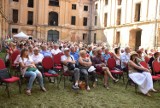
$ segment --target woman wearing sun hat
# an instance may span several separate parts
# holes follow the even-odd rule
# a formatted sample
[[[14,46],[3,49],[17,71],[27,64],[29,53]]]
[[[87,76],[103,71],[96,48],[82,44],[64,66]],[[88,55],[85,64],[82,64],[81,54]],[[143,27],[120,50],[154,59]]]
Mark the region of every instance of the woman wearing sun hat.
[[[134,51],[133,50],[130,54],[130,60],[128,64],[129,70],[129,76],[134,82],[135,83],[138,85],[140,91],[144,94],[148,96],[152,96],[149,94],[150,89],[151,90],[155,92],[157,91],[153,88],[153,82],[151,74],[149,69],[142,67],[139,65],[138,64],[137,60],[138,54]],[[138,71],[141,70],[141,72]]]

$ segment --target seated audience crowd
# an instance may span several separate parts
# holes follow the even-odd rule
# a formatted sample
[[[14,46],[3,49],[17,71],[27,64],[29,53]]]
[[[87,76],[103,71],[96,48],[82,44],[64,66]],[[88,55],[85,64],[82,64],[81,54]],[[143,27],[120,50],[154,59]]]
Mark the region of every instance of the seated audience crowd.
[[[129,77],[134,83],[138,85],[140,92],[150,97],[149,91],[156,91],[153,86],[152,74],[154,74],[154,70],[152,65],[153,61],[160,61],[160,53],[157,51],[152,49],[150,50],[145,50],[141,45],[137,51],[131,51],[131,48],[128,46],[124,48],[118,47],[111,49],[102,43],[96,44],[87,45],[81,42],[79,44],[71,42],[64,42],[60,41],[56,43],[50,42],[45,42],[33,40],[23,40],[21,41],[15,41],[5,44],[7,54],[6,57],[6,64],[8,65],[9,60],[14,51],[19,50],[20,53],[15,60],[14,63],[19,68],[21,72],[21,76],[29,79],[27,87],[26,94],[31,95],[32,86],[35,79],[39,82],[40,89],[45,92],[48,90],[44,87],[43,76],[43,71],[44,71],[43,67],[42,62],[45,57],[50,57],[54,59],[54,55],[61,54],[60,62],[62,63],[63,70],[64,74],[65,72],[72,76],[71,79],[73,83],[72,88],[75,89],[79,89],[79,82],[84,81],[85,83],[86,90],[91,90],[90,81],[92,82],[92,87],[95,88],[98,80],[98,75],[104,76],[104,88],[109,89],[109,78],[111,78],[115,83],[119,81],[121,77],[118,77],[112,74],[112,73],[108,67],[107,61],[111,58],[114,58],[116,64],[117,65],[113,68],[122,71],[127,74],[127,78]],[[143,67],[139,62],[144,61],[148,64],[148,68]],[[51,73],[54,74],[56,73],[61,74],[57,70],[53,69],[55,72]]]

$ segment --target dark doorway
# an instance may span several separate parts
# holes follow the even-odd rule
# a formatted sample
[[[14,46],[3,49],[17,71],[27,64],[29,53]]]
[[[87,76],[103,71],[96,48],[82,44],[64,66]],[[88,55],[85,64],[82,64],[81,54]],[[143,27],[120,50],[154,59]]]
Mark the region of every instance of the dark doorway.
[[[135,50],[138,50],[139,46],[141,46],[141,35],[142,31],[140,30],[141,31],[136,31],[136,37],[135,46]]]
[[[131,30],[130,32],[129,45],[133,50],[137,50],[139,47],[140,45],[141,47],[141,38],[142,30],[141,29],[137,29],[135,30]]]
[[[47,41],[57,42],[59,39],[59,31],[53,30],[49,30],[48,32],[48,36]]]

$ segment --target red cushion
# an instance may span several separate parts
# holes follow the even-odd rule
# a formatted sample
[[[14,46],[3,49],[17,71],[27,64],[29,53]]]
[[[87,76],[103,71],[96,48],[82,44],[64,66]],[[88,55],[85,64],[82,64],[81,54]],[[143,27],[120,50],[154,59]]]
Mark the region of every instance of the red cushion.
[[[54,68],[61,70],[62,68],[62,66],[55,66]]]
[[[118,70],[110,70],[111,73],[116,74],[123,74],[123,72]]]
[[[56,74],[51,74],[47,72],[45,72],[44,75],[46,77],[58,77],[60,75]]]
[[[19,77],[16,77],[12,76],[11,78],[3,79],[3,82],[9,83],[13,83],[19,81],[20,80]]]
[[[158,76],[152,76],[152,79],[155,80],[160,80],[160,77]]]
[[[160,77],[160,74],[157,74],[155,75]]]

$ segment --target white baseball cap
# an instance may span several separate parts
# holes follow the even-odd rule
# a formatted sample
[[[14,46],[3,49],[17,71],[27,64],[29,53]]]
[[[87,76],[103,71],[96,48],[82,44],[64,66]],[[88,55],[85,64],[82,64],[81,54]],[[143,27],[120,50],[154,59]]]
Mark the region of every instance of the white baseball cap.
[[[69,48],[64,48],[64,51],[69,51]]]

